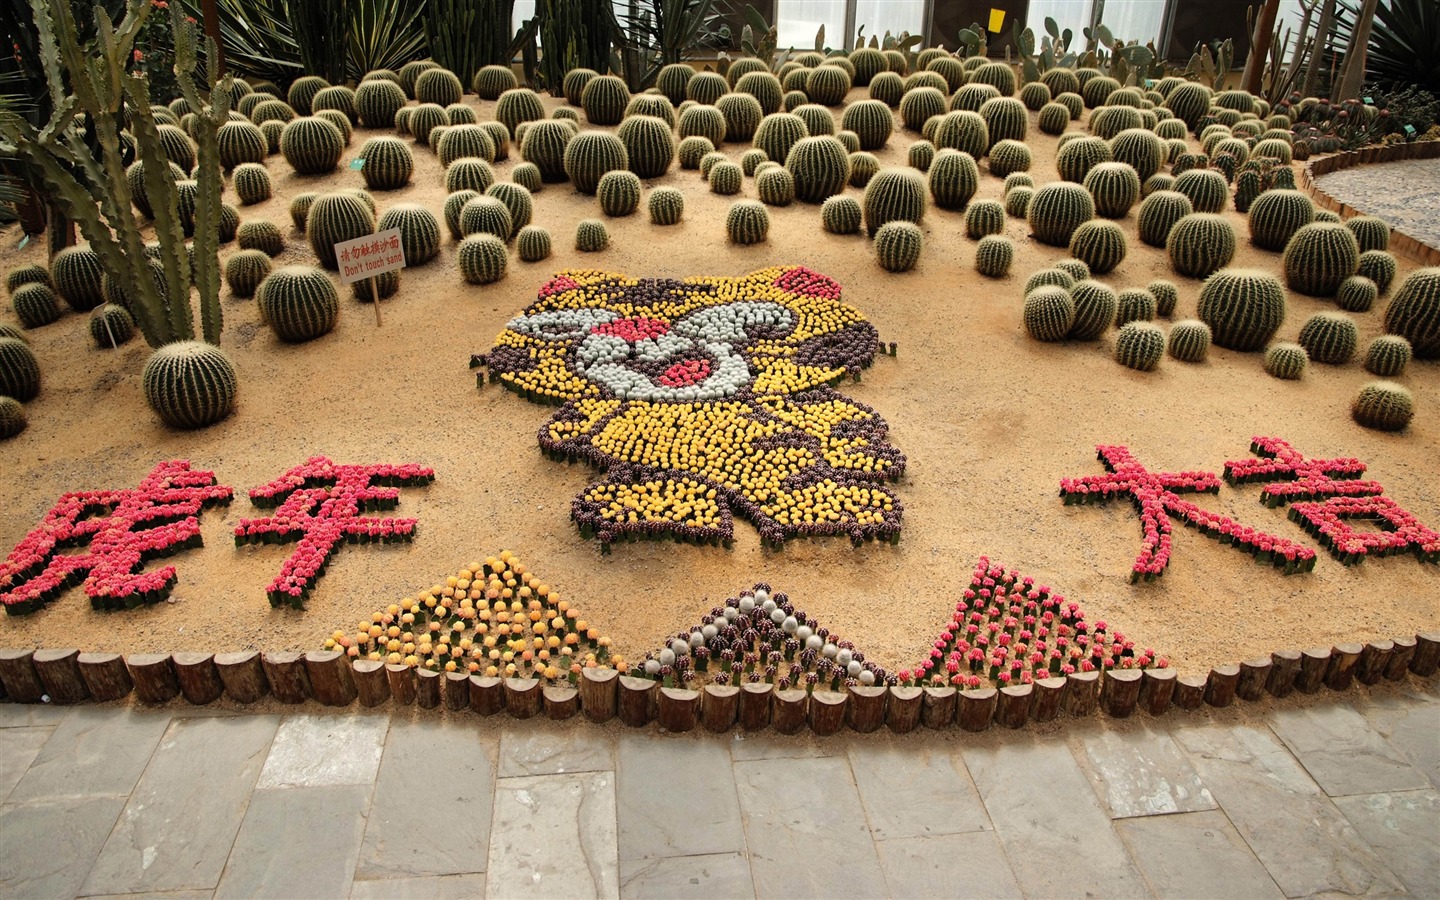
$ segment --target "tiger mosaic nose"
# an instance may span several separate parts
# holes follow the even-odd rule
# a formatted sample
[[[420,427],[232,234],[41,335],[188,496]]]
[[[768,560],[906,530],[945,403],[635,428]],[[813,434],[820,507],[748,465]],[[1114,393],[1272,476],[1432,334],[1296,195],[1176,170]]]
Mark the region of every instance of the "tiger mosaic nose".
[[[618,337],[630,343],[637,343],[644,340],[657,338],[670,332],[670,324],[662,320],[640,316],[621,318],[598,324],[589,329],[591,334],[605,335]]]

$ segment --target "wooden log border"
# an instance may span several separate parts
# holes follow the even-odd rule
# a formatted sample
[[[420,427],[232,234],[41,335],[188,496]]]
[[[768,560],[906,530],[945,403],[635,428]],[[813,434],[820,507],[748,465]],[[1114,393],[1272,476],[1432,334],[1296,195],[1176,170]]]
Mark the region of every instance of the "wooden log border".
[[[1436,158],[1440,156],[1440,141],[1416,141],[1402,144],[1365,147],[1355,151],[1337,153],[1310,159],[1301,167],[1298,187],[1309,194],[1318,206],[1335,212],[1344,217],[1368,214],[1327,194],[1316,182],[1322,176],[1360,165]],[[1440,266],[1440,249],[1392,227],[1389,251],[1407,257],[1425,266]]]
[[[920,729],[1007,730],[1058,719],[1156,717],[1177,709],[1191,711],[1298,695],[1342,692],[1358,686],[1440,673],[1440,631],[1325,647],[1279,650],[1266,657],[1213,666],[1206,675],[1178,676],[1175,670],[1112,670],[1043,679],[1032,684],[962,691],[952,687],[873,687],[838,693],[777,690],[771,685],[707,686],[697,690],[670,688],[606,668],[584,669],[576,684],[544,685],[533,679],[489,678],[345,658],[331,652],[121,654],[80,652],[74,649],[0,649],[0,703],[94,703],[135,698],[148,705],[202,704],[224,700],[244,706],[268,694],[285,703],[345,707],[417,706],[463,716],[507,714],[510,718],[583,719],[599,724],[611,721],[668,732],[762,730],[825,736],[843,731],[904,733]]]

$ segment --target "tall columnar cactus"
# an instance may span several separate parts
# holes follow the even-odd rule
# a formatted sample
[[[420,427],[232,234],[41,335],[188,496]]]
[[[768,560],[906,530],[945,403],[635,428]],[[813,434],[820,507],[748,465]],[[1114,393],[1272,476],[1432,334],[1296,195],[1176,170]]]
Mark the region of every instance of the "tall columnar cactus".
[[[396,113],[406,105],[407,98],[404,91],[400,86],[385,80],[363,81],[355,90],[355,109],[359,124],[363,127],[373,129],[393,127]]]
[[[359,198],[352,194],[340,192],[322,195],[312,204],[307,219],[307,236],[312,250],[323,267],[333,270],[339,268],[333,245],[373,233],[376,222],[374,212]]]
[[[741,245],[749,245],[764,242],[768,235],[770,220],[768,212],[763,204],[757,201],[741,200],[731,206],[726,217],[726,229],[730,242]]]
[[[1118,298],[1116,292],[1101,282],[1086,278],[1076,282],[1070,289],[1070,294],[1075,306],[1075,318],[1066,337],[1072,340],[1098,340],[1115,322],[1118,305]]]
[[[1416,269],[1403,281],[1385,311],[1384,321],[1386,333],[1403,337],[1412,345],[1415,357],[1421,359],[1440,359],[1440,267]]]
[[[1060,147],[1056,159],[1057,170],[1062,180],[1077,183],[1083,183],[1085,178],[1093,167],[1102,163],[1113,161],[1113,153],[1108,142],[1096,137],[1078,137],[1067,142]]]
[[[1210,327],[1201,321],[1192,319],[1177,322],[1172,326],[1167,338],[1167,348],[1171,357],[1183,362],[1198,363],[1205,361],[1212,339]]]
[[[1114,222],[1106,220],[1091,220],[1076,226],[1068,246],[1071,255],[1086,263],[1094,274],[1103,274],[1112,270],[1124,260],[1128,249],[1124,230]]]
[[[1094,199],[1097,214],[1107,218],[1123,218],[1134,204],[1139,201],[1141,186],[1139,176],[1129,164],[1118,162],[1104,162],[1093,166],[1086,175],[1083,183]]]
[[[1054,285],[1047,285],[1028,292],[1025,298],[1022,310],[1022,319],[1027,332],[1036,340],[1048,342],[1063,341],[1074,324],[1076,312],[1074,302],[1067,288]]]
[[[1397,274],[1398,266],[1395,257],[1387,251],[1372,250],[1362,252],[1358,260],[1357,275],[1365,277],[1374,282],[1380,295],[1386,293]]]
[[[591,125],[604,126],[612,126],[620,123],[630,99],[630,93],[624,81],[617,76],[603,75],[590,80],[582,92],[581,104]]]
[[[822,226],[827,232],[839,235],[859,234],[863,220],[863,211],[858,201],[851,197],[837,195],[829,198],[822,204],[821,211]]]
[[[600,178],[607,172],[629,168],[629,158],[624,144],[616,135],[597,131],[587,131],[576,135],[566,146],[564,157],[564,169],[578,191],[592,195],[596,192]]]
[[[260,284],[257,294],[257,303],[265,320],[280,339],[288,343],[300,343],[320,337],[333,329],[339,315],[339,299],[335,286],[324,272],[314,266],[286,266],[273,272]]]
[[[1284,380],[1300,380],[1308,368],[1309,357],[1305,349],[1298,344],[1289,342],[1279,342],[1266,348],[1263,360],[1264,370],[1273,377]]]
[[[1218,213],[1222,211],[1229,197],[1229,186],[1221,172],[1210,169],[1190,169],[1177,176],[1173,190],[1186,195],[1190,200],[1196,211],[1202,213]]]
[[[1262,192],[1250,205],[1248,218],[1252,244],[1263,249],[1282,252],[1297,231],[1313,222],[1315,214],[1314,202],[1305,194],[1294,190],[1270,190]]]
[[[68,247],[56,254],[51,261],[51,272],[58,295],[75,311],[89,311],[104,302],[101,287],[103,272],[99,255],[89,247]]]
[[[667,172],[674,159],[675,147],[672,131],[663,120],[650,116],[633,116],[624,119],[616,134],[626,149],[631,171],[640,178],[649,179],[661,177]]]
[[[1284,251],[1284,267],[1287,283],[1291,289],[1313,296],[1333,296],[1343,281],[1357,272],[1359,257],[1359,248],[1353,233],[1341,224],[1316,222],[1302,227],[1293,234]]]
[[[1365,353],[1364,366],[1368,372],[1386,378],[1399,377],[1408,366],[1413,356],[1413,351],[1409,341],[1403,337],[1395,335],[1379,335],[1369,345]]]
[[[1166,239],[1166,247],[1172,266],[1177,273],[1196,278],[1205,278],[1228,265],[1234,256],[1237,241],[1234,230],[1228,220],[1217,214],[1193,213],[1178,220],[1171,229]]]
[[[457,261],[464,279],[468,284],[487,285],[503,279],[507,271],[508,257],[504,241],[498,236],[488,233],[470,234],[462,240],[457,250]]]
[[[1004,277],[1009,271],[1014,259],[1014,245],[1009,239],[999,235],[988,235],[980,239],[976,249],[975,266],[978,273],[986,277],[995,278]]]
[[[5,155],[16,157],[42,178],[52,199],[79,228],[107,275],[126,296],[147,343],[156,348],[195,336],[191,296],[192,284],[198,289],[202,331],[207,341],[218,342],[222,325],[217,256],[222,183],[218,131],[230,120],[231,80],[220,78],[212,59],[203,81],[216,87],[212,96],[196,87],[197,33],[176,5],[169,10],[174,37],[176,78],[187,107],[201,180],[195,187],[188,217],[182,217],[180,191],[149,103],[147,80],[127,73],[140,28],[163,7],[132,0],[118,27],[102,14],[95,23],[96,40],[82,45],[72,7],[57,0],[32,0],[33,20],[42,50],[41,61],[55,115],[41,130],[11,112],[0,115],[0,139]],[[132,152],[141,168],[140,183],[155,217],[155,236],[161,249],[163,280],[157,285],[144,250],[142,233],[132,210],[133,188],[126,176],[125,157]],[[186,252],[183,229],[188,220],[197,234],[193,257]],[[128,113],[129,134],[122,137],[121,109]],[[258,149],[262,160],[267,149],[261,134]],[[86,127],[69,127],[81,115]]]
[[[858,137],[861,150],[871,151],[883,148],[888,141],[893,131],[893,116],[888,106],[879,100],[861,100],[846,106],[841,118],[841,128],[855,132]]]
[[[1352,405],[1352,415],[1356,422],[1364,427],[1387,431],[1401,431],[1410,423],[1414,414],[1414,396],[1401,385],[1388,381],[1376,381],[1363,386]]]
[[[1344,365],[1353,357],[1358,345],[1358,329],[1353,319],[1343,313],[1335,312],[1320,312],[1308,319],[1301,328],[1297,342],[1305,348],[1310,358],[1315,361],[1332,365]]]
[[[1211,327],[1214,342],[1219,346],[1243,352],[1253,352],[1263,349],[1284,322],[1286,311],[1284,286],[1273,276],[1257,270],[1223,269],[1207,279],[1202,289],[1196,316]]]
[[[872,238],[881,226],[892,221],[906,221],[918,223],[922,220],[926,205],[926,189],[924,180],[914,170],[895,168],[880,171],[866,185],[863,206],[866,231]]]
[[[1036,239],[1050,246],[1068,247],[1075,229],[1095,216],[1095,205],[1090,193],[1080,185],[1063,181],[1050,183],[1040,187],[1032,198],[1027,213],[1027,220]]]
[[[1160,327],[1150,322],[1140,321],[1131,321],[1121,327],[1116,338],[1114,352],[1116,361],[1125,366],[1140,371],[1153,371],[1158,365],[1164,353],[1166,341],[1164,332]]]
[[[945,147],[939,151],[930,168],[928,175],[929,188],[937,206],[943,209],[954,210],[964,209],[979,188],[979,170],[975,160],[970,154]]]
[[[1148,245],[1156,247],[1165,247],[1170,230],[1174,224],[1193,212],[1193,207],[1188,197],[1175,191],[1162,190],[1150,194],[1141,204],[1137,219],[1138,233],[1142,241]]]

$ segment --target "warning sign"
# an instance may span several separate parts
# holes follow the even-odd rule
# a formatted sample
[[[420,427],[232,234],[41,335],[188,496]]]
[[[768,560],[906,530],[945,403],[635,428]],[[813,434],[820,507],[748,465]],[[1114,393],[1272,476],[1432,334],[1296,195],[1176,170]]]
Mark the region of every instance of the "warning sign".
[[[399,228],[392,228],[334,245],[342,283],[346,285],[405,267],[406,263]]]

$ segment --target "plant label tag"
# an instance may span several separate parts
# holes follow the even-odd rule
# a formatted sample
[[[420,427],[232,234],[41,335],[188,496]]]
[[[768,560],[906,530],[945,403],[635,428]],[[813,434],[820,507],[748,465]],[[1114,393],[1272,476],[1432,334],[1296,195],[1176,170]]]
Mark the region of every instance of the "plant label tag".
[[[1368,96],[1363,98],[1364,103],[1367,105],[1373,105],[1373,98]]]
[[[1002,29],[1005,16],[1005,11],[1001,9],[990,8],[988,30],[993,33],[1000,33]]]
[[[1411,137],[1415,136],[1416,130],[1414,126],[1408,124],[1404,126],[1404,130],[1407,135]]]
[[[31,236],[27,233],[22,236],[22,237],[18,244],[18,249],[24,249],[28,245]]]
[[[348,241],[337,243],[334,247],[342,283],[346,285],[406,267],[406,263],[399,228],[392,228]]]
[[[350,164],[349,169],[357,171],[363,169],[366,159],[357,157]]]

